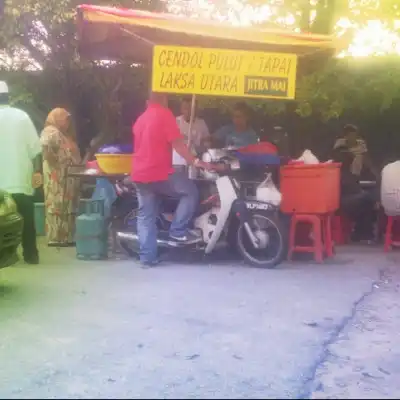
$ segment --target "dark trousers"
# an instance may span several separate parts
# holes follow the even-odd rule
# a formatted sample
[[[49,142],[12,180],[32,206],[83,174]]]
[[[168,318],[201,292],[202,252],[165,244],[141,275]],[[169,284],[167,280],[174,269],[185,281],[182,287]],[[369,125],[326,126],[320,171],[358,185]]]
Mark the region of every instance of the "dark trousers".
[[[36,235],[34,213],[34,205],[33,196],[22,194],[13,194],[12,196],[17,206],[18,212],[22,217],[24,222],[23,223],[22,241],[23,253],[24,259],[29,259],[36,258],[38,254],[36,239]]]
[[[341,202],[341,207],[346,214],[355,221],[353,240],[369,240],[374,238],[374,227],[377,217],[377,213],[375,209],[375,200],[371,193],[363,191],[358,194],[343,196]]]

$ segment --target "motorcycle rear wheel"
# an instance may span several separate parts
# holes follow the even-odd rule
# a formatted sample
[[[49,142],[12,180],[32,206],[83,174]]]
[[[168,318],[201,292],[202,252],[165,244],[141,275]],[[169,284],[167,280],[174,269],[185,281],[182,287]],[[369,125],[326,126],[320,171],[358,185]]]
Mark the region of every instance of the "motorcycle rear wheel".
[[[282,223],[277,216],[270,213],[257,211],[251,214],[251,220],[250,225],[255,235],[259,240],[261,248],[255,248],[250,239],[243,223],[239,225],[236,236],[237,248],[244,261],[254,267],[271,269],[277,266],[286,258],[287,252],[287,233]]]

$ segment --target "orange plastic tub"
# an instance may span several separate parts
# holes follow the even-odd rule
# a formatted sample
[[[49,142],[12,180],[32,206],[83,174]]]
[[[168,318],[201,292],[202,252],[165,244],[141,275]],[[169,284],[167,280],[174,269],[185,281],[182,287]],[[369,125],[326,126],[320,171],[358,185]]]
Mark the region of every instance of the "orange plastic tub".
[[[325,214],[334,212],[339,208],[340,194],[340,163],[330,163],[328,164],[304,165],[291,165],[283,166],[280,170],[280,188],[282,195],[281,211],[285,213]]]

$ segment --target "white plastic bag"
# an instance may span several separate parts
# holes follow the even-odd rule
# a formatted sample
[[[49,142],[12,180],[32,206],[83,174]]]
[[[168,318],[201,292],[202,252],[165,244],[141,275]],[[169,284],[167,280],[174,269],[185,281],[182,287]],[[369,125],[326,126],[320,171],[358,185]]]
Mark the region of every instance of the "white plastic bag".
[[[300,161],[304,162],[304,164],[312,165],[313,164],[319,164],[319,160],[318,159],[310,150],[306,149],[303,153],[296,161]]]
[[[384,209],[386,214],[390,216],[396,216],[400,215],[400,161],[396,161],[385,166],[382,171],[381,178],[381,203]]]
[[[271,174],[268,174],[266,178],[263,182],[258,185],[256,192],[256,198],[258,201],[265,202],[272,204],[275,206],[279,206],[282,200],[282,196],[280,192],[276,187],[271,177]]]

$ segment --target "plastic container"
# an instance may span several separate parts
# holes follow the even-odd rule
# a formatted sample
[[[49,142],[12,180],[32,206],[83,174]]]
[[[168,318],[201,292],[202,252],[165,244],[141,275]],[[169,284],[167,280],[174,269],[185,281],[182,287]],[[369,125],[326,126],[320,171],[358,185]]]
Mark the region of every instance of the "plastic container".
[[[98,162],[95,160],[91,160],[93,161],[87,161],[86,166],[86,168],[90,169],[94,169],[99,170]]]
[[[258,143],[239,148],[238,152],[242,153],[263,154],[277,154],[278,152],[277,147],[271,143],[267,142],[260,142]]]
[[[238,151],[234,154],[239,161],[241,163],[249,165],[280,165],[281,161],[280,157],[274,154],[247,153],[242,153]]]
[[[45,207],[44,203],[35,203],[34,206],[34,215],[35,225],[36,235],[39,236],[44,236],[46,235],[45,228]]]
[[[282,196],[281,211],[285,213],[323,214],[335,212],[339,208],[340,198],[340,163],[330,163],[328,164],[306,165],[286,165],[280,169],[280,189]]]
[[[95,156],[99,167],[101,171],[102,171],[106,174],[130,174],[132,167],[132,154],[101,154],[97,153]]]
[[[131,144],[122,144],[124,145],[118,144],[114,144],[109,145],[105,145],[99,148],[98,153],[105,154],[129,154],[133,153],[133,145]]]

